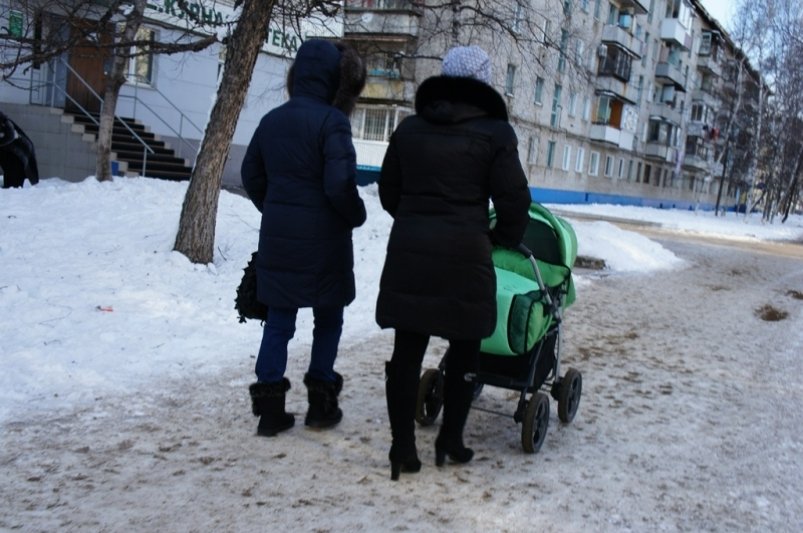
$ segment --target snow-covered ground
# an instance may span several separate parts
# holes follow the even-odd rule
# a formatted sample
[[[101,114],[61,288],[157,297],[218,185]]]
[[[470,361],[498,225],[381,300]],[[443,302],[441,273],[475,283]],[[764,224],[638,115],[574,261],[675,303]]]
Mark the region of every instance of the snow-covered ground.
[[[172,249],[186,184],[136,178],[72,183],[48,178],[35,187],[0,191],[0,497],[0,530],[195,531],[239,531],[249,529],[408,531],[467,530],[500,531],[803,531],[803,469],[798,465],[803,439],[803,391],[799,353],[803,352],[803,262],[790,243],[791,254],[751,253],[751,243],[803,240],[803,218],[794,216],[785,224],[763,224],[755,217],[614,206],[550,206],[573,222],[581,254],[606,260],[607,271],[577,273],[578,301],[566,312],[564,363],[582,370],[585,393],[575,422],[562,426],[553,410],[548,437],[539,455],[522,453],[518,425],[510,419],[473,410],[466,439],[478,452],[471,465],[437,470],[431,463],[435,427],[418,429],[424,470],[395,484],[388,481],[388,434],[381,369],[391,350],[392,334],[374,325],[374,307],[390,219],[380,208],[374,185],[360,189],[368,209],[368,222],[354,233],[357,299],[348,309],[337,369],[347,378],[343,395],[344,421],[331,432],[312,432],[300,425],[275,439],[256,438],[247,394],[261,332],[258,323],[239,324],[233,306],[234,289],[257,240],[259,214],[245,198],[223,191],[220,199],[214,264],[194,265]],[[301,382],[311,335],[311,315],[302,310],[291,347],[289,408],[303,419],[307,399]],[[588,221],[587,215],[653,222],[668,231],[733,239],[739,246],[704,246],[674,239],[648,238],[605,221]],[[517,394],[487,387],[477,404],[513,415]],[[428,363],[436,364],[445,346],[433,339]],[[768,306],[784,320],[763,321],[758,311]]]

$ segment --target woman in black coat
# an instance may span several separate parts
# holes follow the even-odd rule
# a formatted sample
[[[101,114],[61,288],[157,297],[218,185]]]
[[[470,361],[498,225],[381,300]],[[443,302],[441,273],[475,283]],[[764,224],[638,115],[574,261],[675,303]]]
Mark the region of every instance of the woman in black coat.
[[[415,446],[414,417],[419,375],[430,336],[439,336],[450,341],[446,359],[443,422],[435,443],[436,463],[440,467],[447,456],[456,463],[469,462],[474,451],[464,446],[462,435],[473,393],[473,384],[465,381],[464,374],[477,370],[481,339],[491,334],[496,324],[495,276],[491,259],[492,243],[514,246],[520,242],[528,221],[528,210],[531,200],[527,180],[519,160],[516,135],[509,123],[503,98],[490,85],[490,60],[482,48],[471,46],[453,48],[444,58],[442,76],[430,77],[419,86],[415,102],[416,114],[402,121],[392,136],[381,170],[379,193],[383,208],[394,218],[381,279],[376,314],[378,325],[396,329],[393,354],[386,366],[386,395],[393,442],[389,453],[392,479],[397,479],[400,471],[417,472],[421,466]],[[489,226],[489,199],[496,209],[496,224],[492,230]]]
[[[260,417],[257,434],[269,437],[294,425],[294,416],[285,411],[285,395],[291,384],[285,376],[288,342],[294,335],[297,309],[309,307],[313,308],[314,324],[310,366],[304,378],[310,404],[304,424],[317,428],[331,427],[342,419],[337,399],[344,381],[334,368],[342,327],[344,307],[355,299],[352,230],[365,222],[366,210],[356,188],[356,159],[348,117],[365,83],[365,65],[354,50],[344,44],[315,39],[303,43],[288,74],[289,100],[263,117],[247,149],[241,171],[243,185],[250,199],[262,214],[257,261],[258,299],[269,308],[256,365],[257,383],[250,385],[253,413]]]

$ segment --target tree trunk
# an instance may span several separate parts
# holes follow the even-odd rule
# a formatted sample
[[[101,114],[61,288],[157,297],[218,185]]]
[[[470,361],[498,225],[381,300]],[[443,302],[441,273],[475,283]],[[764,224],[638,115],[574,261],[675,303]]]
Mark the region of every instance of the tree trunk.
[[[106,78],[104,97],[99,119],[99,127],[97,144],[96,177],[99,181],[107,181],[112,179],[110,160],[113,130],[116,110],[120,89],[125,82],[129,57],[129,53],[127,49],[115,47],[112,64],[111,71]],[[135,0],[131,12],[127,15],[122,38],[119,40],[125,43],[133,41],[142,21],[147,0]]]
[[[223,171],[238,118],[246,96],[258,54],[267,35],[269,21],[275,0],[245,0],[238,22],[230,38],[221,81],[190,180],[189,186],[183,203],[174,250],[184,254],[193,263],[210,263],[213,259],[217,208]]]

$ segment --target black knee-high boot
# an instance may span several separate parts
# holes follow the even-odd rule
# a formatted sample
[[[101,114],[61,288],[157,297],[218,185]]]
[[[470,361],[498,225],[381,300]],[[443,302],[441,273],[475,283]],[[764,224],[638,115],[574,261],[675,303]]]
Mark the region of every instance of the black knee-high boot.
[[[392,443],[389,454],[389,459],[391,463],[391,480],[397,480],[401,472],[414,473],[420,471],[421,463],[418,458],[415,442],[415,410],[420,368],[413,368],[389,361],[386,365],[386,396],[388,412],[391,427]]]
[[[436,457],[436,466],[442,466],[447,455],[455,463],[467,463],[472,459],[474,454],[473,450],[464,446],[463,439],[463,432],[472,402],[474,391],[474,383],[465,380],[465,374],[476,369],[476,359],[474,353],[474,343],[470,342],[456,343],[452,342],[447,356],[445,373],[443,419],[439,434],[435,441]],[[479,352],[479,342],[476,342],[476,358]]]

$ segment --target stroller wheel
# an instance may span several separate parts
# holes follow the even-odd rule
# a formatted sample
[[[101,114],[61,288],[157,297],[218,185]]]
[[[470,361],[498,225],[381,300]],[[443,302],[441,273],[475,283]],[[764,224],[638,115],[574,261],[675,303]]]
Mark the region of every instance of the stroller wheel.
[[[522,427],[522,447],[526,453],[537,453],[540,449],[544,441],[548,427],[549,417],[549,400],[547,395],[539,392],[533,395],[527,404]]]
[[[560,387],[558,393],[558,415],[560,420],[565,423],[570,423],[574,418],[578,408],[582,392],[582,376],[580,372],[571,367],[560,381]]]
[[[436,369],[427,369],[420,378],[417,397],[415,418],[418,423],[423,426],[428,426],[433,424],[437,418],[443,405],[443,399],[444,377],[440,370]]]

